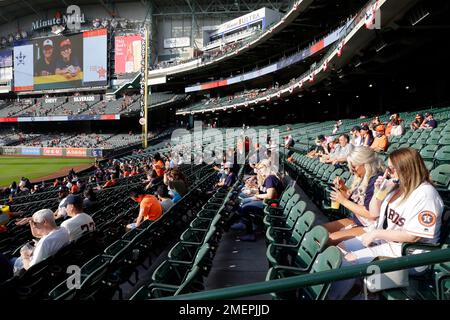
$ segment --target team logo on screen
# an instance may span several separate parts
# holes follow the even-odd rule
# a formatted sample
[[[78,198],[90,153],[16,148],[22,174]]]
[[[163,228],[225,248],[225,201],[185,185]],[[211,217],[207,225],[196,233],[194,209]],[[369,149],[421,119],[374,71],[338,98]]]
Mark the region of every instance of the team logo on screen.
[[[17,61],[17,65],[25,65],[25,61],[26,55],[23,54],[21,50],[18,55],[15,56],[16,60],[14,61]]]
[[[419,223],[426,227],[430,227],[434,225],[436,221],[436,216],[433,212],[429,211],[424,211],[420,213],[419,214]]]

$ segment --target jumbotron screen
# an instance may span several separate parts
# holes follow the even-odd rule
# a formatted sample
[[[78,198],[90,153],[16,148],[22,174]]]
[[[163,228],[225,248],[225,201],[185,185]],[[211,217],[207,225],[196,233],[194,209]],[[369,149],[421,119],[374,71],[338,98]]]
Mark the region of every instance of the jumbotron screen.
[[[33,40],[14,47],[14,91],[33,91],[98,86],[107,85],[107,29],[97,29],[67,36],[60,36],[46,37]]]

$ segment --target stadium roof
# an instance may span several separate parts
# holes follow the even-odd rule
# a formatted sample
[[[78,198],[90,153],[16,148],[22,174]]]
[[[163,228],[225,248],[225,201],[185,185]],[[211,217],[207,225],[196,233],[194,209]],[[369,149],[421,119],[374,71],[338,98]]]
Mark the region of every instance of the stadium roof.
[[[139,2],[145,6],[149,4],[153,5],[155,14],[180,14],[184,13],[189,14],[202,14],[242,12],[253,11],[263,7],[282,10],[288,7],[290,0],[248,0],[244,1],[230,0],[154,0],[150,1],[146,0],[137,0],[134,2]],[[116,15],[115,4],[130,2],[129,0],[65,0],[0,0],[0,24],[4,24],[25,16],[34,14],[39,17],[43,16],[47,10],[65,8],[69,5],[101,5],[112,16]]]

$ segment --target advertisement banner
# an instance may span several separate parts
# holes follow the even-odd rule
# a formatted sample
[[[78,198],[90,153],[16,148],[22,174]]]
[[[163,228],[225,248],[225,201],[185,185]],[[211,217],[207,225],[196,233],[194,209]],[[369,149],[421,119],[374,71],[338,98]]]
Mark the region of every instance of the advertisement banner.
[[[69,98],[69,101],[72,102],[96,102],[100,101],[100,95],[89,95],[85,96],[73,96]]]
[[[190,38],[188,37],[181,37],[179,38],[170,38],[164,39],[164,48],[170,48],[189,47],[190,45]]]
[[[1,150],[2,154],[5,155],[13,155],[20,154],[20,148],[14,147],[2,147]]]
[[[63,154],[63,149],[61,148],[43,148],[43,155],[48,156],[62,156]]]
[[[14,47],[14,91],[28,91],[33,89],[33,76],[34,72],[33,57],[33,44],[27,44],[20,46]]]
[[[8,49],[3,49],[5,50],[0,50],[0,68],[12,67],[12,50]]]
[[[42,98],[40,102],[44,104],[59,104],[65,102],[66,102],[66,98],[60,97],[49,97],[47,98]]]
[[[126,36],[115,36],[115,74],[135,73],[140,71],[141,61],[141,35],[130,35]]]
[[[103,155],[103,150],[101,149],[91,149],[91,153],[92,157],[102,157]]]
[[[21,154],[24,155],[40,155],[41,153],[41,148],[37,147],[22,147],[21,150]]]
[[[66,148],[66,156],[71,157],[86,157],[87,155],[87,149],[85,148]]]
[[[83,71],[84,75],[83,80],[83,86],[98,86],[107,84],[107,30],[105,29],[96,30],[83,32],[83,56],[84,64]]]

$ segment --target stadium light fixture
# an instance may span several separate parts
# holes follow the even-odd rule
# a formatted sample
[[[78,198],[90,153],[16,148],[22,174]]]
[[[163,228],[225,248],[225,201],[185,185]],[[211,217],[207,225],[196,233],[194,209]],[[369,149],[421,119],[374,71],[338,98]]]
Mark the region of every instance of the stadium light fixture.
[[[405,89],[408,90],[411,88],[409,86],[405,86]]]
[[[331,95],[331,93],[328,93],[329,98]]]
[[[373,86],[373,84],[369,84],[369,88],[372,88]]]

